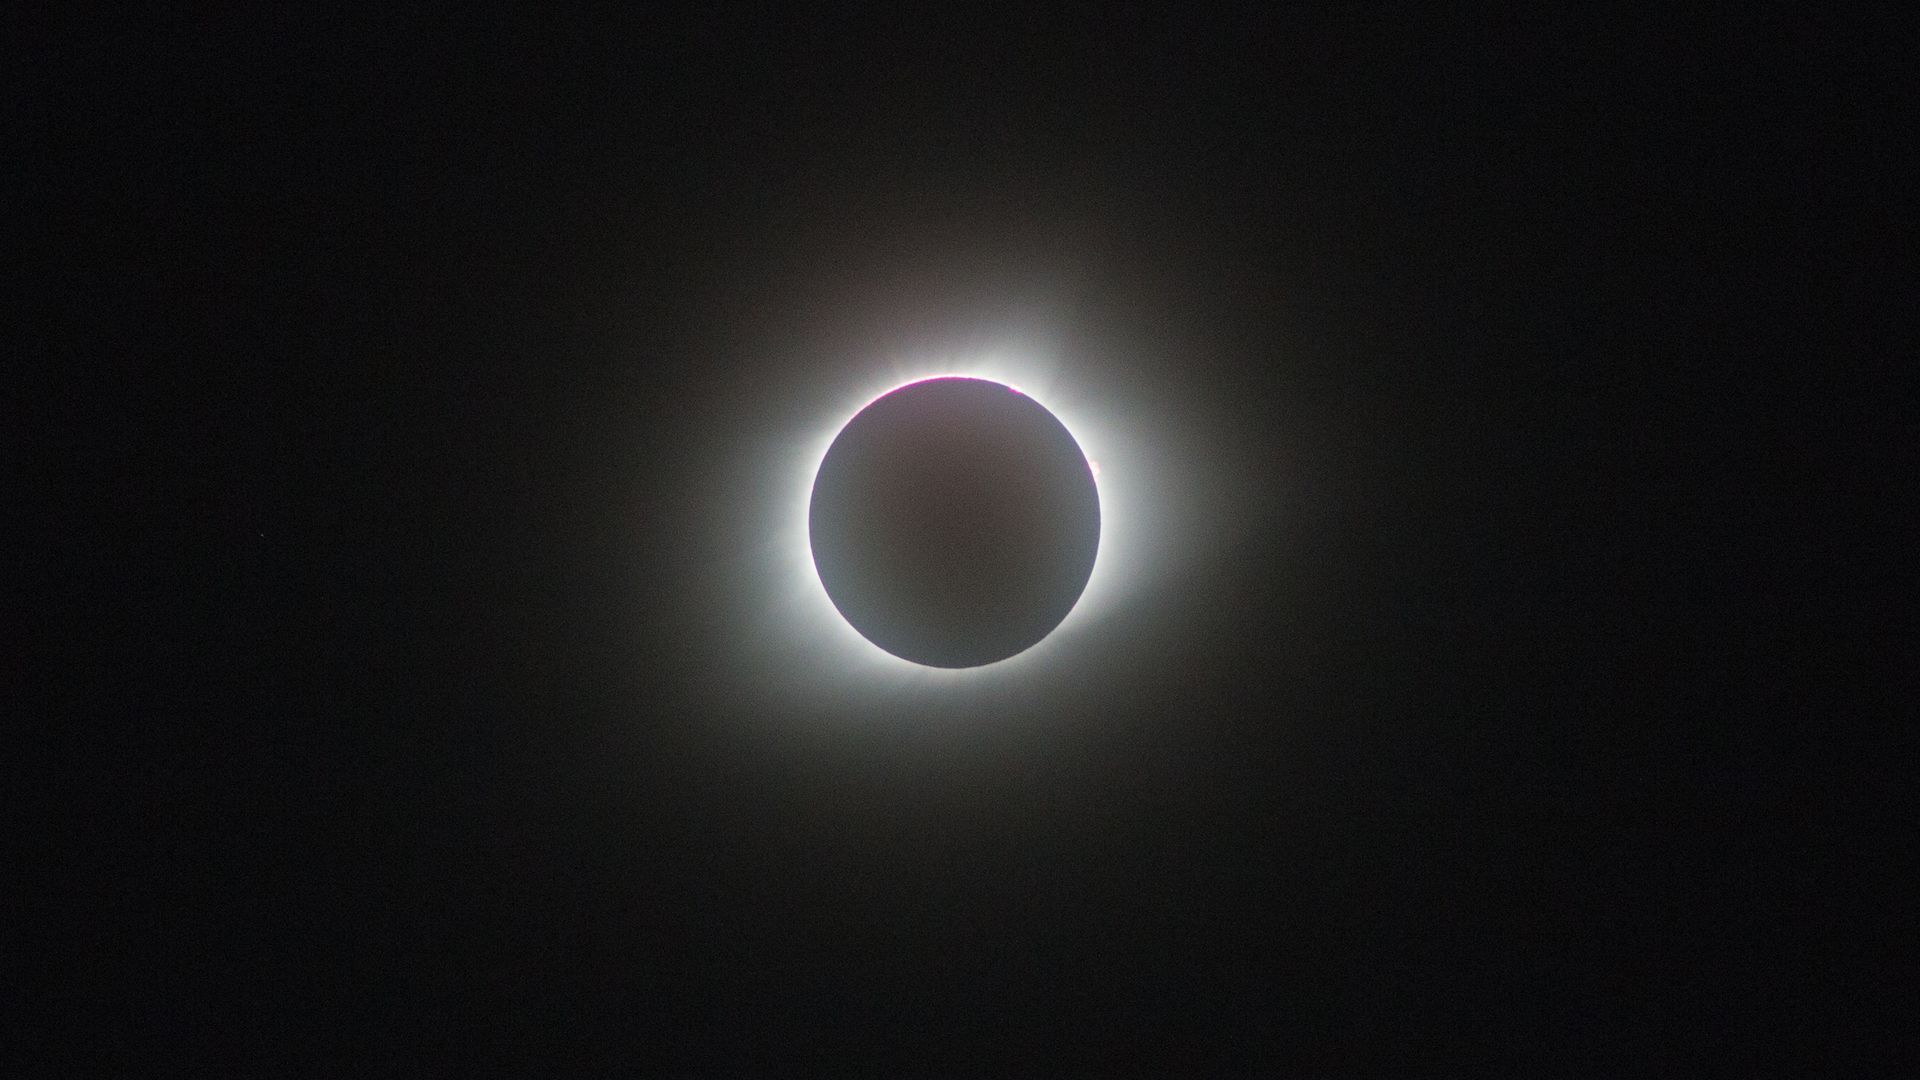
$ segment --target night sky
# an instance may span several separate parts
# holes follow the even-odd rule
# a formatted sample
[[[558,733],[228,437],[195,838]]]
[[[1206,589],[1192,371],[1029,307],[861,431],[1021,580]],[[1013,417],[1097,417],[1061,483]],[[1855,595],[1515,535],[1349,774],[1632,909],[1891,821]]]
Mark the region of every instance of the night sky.
[[[15,987],[55,1019],[11,1024],[9,1043],[61,1063],[230,1069],[631,1070],[637,1075],[1242,1075],[1410,1069],[1418,1074],[1690,1075],[1708,1067],[1848,1074],[1892,1040],[1876,935],[1915,847],[1903,782],[1860,764],[1912,749],[1899,694],[1840,695],[1912,667],[1911,568],[1860,588],[1829,539],[1837,521],[1891,522],[1913,397],[1889,390],[1890,350],[1863,299],[1877,257],[1847,225],[1910,248],[1913,217],[1876,192],[1907,136],[1868,28],[1767,8],[1715,20],[1141,15],[769,17],[741,7],[670,16],[630,19],[170,15],[66,27],[16,71],[26,257],[54,289],[33,311],[14,428],[31,539],[26,743],[8,786],[51,795],[15,845],[41,890],[8,934]],[[1102,559],[1079,609],[1030,655],[975,672],[919,673],[860,652],[804,572],[805,487],[827,439],[862,403],[912,377],[1005,374],[1056,412],[1101,466]]]

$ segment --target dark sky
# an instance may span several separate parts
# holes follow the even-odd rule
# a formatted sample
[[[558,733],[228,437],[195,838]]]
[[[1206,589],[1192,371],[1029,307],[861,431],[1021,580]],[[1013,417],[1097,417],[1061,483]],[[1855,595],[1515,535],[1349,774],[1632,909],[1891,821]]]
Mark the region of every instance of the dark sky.
[[[1845,225],[1911,241],[1912,219],[1875,191],[1894,171],[1893,77],[1867,58],[1876,31],[1769,8],[1716,20],[1126,15],[768,19],[749,9],[593,23],[555,17],[161,18],[70,27],[20,67],[27,257],[47,268],[18,431],[60,466],[26,527],[55,553],[25,570],[50,589],[32,634],[55,768],[11,767],[56,795],[23,846],[49,883],[19,982],[62,1018],[11,1040],[63,1060],[353,1070],[372,1063],[623,1067],[666,1074],[1252,1075],[1263,1070],[1690,1074],[1710,1065],[1850,1069],[1891,1034],[1869,943],[1823,895],[1848,848],[1851,899],[1883,914],[1913,841],[1890,779],[1851,767],[1896,743],[1894,696],[1843,705],[1802,676],[1860,686],[1915,659],[1900,588],[1855,589],[1826,540],[1833,517],[1891,520],[1893,449],[1912,416],[1870,361],[1883,330],[1863,304],[1874,261]],[[1098,618],[1016,676],[970,684],[871,678],[810,638],[779,562],[796,456],[901,357],[959,355],[1021,341],[1152,468],[1131,479],[1138,559]]]

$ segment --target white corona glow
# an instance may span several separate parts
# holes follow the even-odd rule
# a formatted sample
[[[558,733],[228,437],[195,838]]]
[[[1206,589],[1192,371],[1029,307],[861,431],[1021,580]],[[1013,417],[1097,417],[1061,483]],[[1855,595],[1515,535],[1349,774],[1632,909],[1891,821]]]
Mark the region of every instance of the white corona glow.
[[[790,493],[781,514],[780,547],[788,596],[786,630],[795,635],[811,664],[839,667],[851,676],[897,686],[932,685],[1017,679],[1032,673],[1037,664],[1070,651],[1085,631],[1110,613],[1124,591],[1122,581],[1139,573],[1143,552],[1156,545],[1141,545],[1137,511],[1144,493],[1141,473],[1128,471],[1128,463],[1144,464],[1142,455],[1122,437],[1098,397],[1050,364],[990,353],[966,363],[927,364],[916,368],[893,365],[887,374],[848,392],[845,406],[828,417],[799,445],[789,447]],[[1102,527],[1094,566],[1082,595],[1063,621],[1044,639],[1013,657],[978,667],[953,669],[925,666],[890,654],[861,636],[834,607],[818,575],[810,547],[809,514],[813,485],[826,453],[847,423],[873,402],[905,386],[932,379],[954,377],[990,380],[1034,399],[1056,417],[1072,435],[1096,477]]]

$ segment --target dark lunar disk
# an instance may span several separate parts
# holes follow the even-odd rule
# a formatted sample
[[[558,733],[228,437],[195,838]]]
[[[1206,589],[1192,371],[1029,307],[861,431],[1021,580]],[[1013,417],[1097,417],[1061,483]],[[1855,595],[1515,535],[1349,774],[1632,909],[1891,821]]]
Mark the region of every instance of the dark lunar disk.
[[[938,378],[903,386],[869,405],[842,429],[822,461],[812,493],[809,527],[813,560],[831,601],[858,632],[888,653],[925,665],[952,668],[979,666],[1014,656],[1040,641],[1067,616],[1084,589],[1094,564],[1100,532],[1099,498],[1088,463],[1069,431],[1039,403],[999,383],[971,378]]]

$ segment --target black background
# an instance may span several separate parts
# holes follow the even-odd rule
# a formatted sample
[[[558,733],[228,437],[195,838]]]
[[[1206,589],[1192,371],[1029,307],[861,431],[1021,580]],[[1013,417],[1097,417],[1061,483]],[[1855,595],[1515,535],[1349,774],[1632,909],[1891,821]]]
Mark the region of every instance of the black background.
[[[744,8],[594,22],[558,17],[114,17],[38,38],[14,73],[26,265],[37,267],[14,434],[30,556],[24,740],[9,787],[51,796],[14,843],[40,889],[9,933],[27,1009],[9,1041],[60,1060],[248,1067],[607,1066],[666,1072],[1213,1073],[1522,1067],[1576,1074],[1856,1066],[1892,1039],[1879,942],[1912,841],[1891,775],[1901,697],[1854,693],[1912,663],[1904,571],[1855,588],[1866,525],[1891,521],[1912,399],[1892,389],[1893,350],[1864,297],[1913,224],[1881,191],[1899,155],[1892,70],[1868,59],[1891,32],[1768,7],[1716,19],[1358,16],[767,17]],[[823,425],[883,355],[989,339],[1011,327],[1042,334],[1194,484],[1155,527],[1179,538],[1121,608],[1033,680],[981,695],[836,683],[743,631],[774,584],[746,554],[767,528],[750,450]]]

